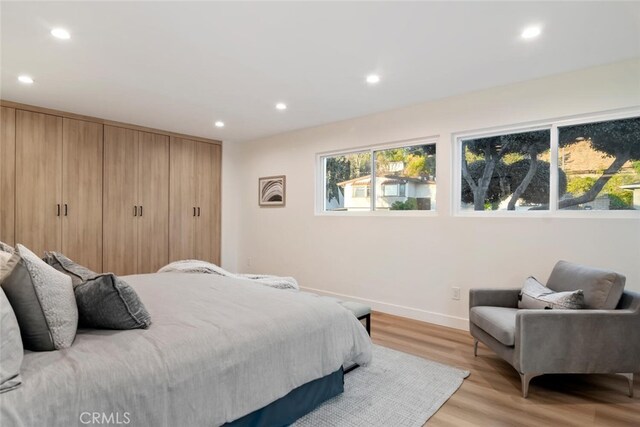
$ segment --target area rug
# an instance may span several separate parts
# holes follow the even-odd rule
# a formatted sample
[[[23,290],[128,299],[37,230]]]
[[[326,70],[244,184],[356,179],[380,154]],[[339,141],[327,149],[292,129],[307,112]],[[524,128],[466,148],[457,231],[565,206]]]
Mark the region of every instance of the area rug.
[[[372,363],[366,367],[360,367],[345,375],[345,388],[344,393],[328,401],[297,421],[294,427],[324,427],[328,426],[343,427],[387,426],[406,427],[421,426],[455,393],[469,373],[465,371],[380,346],[374,345]]]

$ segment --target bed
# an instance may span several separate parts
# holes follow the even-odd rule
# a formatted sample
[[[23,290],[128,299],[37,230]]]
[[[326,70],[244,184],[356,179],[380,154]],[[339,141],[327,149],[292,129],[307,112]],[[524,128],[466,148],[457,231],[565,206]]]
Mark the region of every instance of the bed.
[[[149,329],[122,331],[80,329],[72,346],[64,350],[49,352],[26,352],[21,371],[23,384],[20,388],[0,395],[0,416],[3,426],[61,426],[82,425],[96,417],[135,426],[206,426],[256,424],[257,419],[265,420],[285,407],[288,399],[297,403],[316,392],[320,385],[322,391],[314,404],[339,391],[335,383],[342,380],[342,366],[351,361],[365,366],[371,359],[371,342],[364,328],[351,313],[334,302],[311,294],[270,288],[250,281],[205,274],[160,273],[123,277],[134,288],[151,314],[153,323]]]

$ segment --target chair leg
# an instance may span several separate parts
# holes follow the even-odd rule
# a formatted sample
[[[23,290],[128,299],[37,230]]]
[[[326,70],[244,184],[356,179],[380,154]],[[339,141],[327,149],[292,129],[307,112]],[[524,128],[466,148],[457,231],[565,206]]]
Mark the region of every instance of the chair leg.
[[[529,384],[532,378],[542,375],[543,374],[535,373],[526,373],[524,374],[520,374],[521,380],[522,390],[522,394],[523,398],[527,398],[528,394]]]
[[[623,376],[627,379],[629,388],[628,391],[628,396],[631,398],[635,397],[634,396],[634,392],[633,388],[634,374],[632,373],[619,373],[621,374],[618,374]]]
[[[478,341],[478,340],[474,338],[474,357],[477,357]]]

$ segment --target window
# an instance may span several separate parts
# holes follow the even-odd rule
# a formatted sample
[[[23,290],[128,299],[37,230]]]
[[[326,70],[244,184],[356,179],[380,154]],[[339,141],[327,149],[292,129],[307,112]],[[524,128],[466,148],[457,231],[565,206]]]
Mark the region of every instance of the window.
[[[400,184],[382,184],[383,196],[388,197],[394,196],[399,197],[406,197],[406,186],[405,182]]]
[[[564,210],[640,210],[640,117],[634,118],[582,124],[559,127],[558,150],[558,165],[564,180],[560,182],[558,208]]]
[[[365,198],[369,197],[369,187],[367,183],[367,186],[353,186],[352,197],[355,198]]]
[[[488,210],[516,210],[547,209],[550,202],[550,129],[545,129],[518,133],[511,133],[487,137],[466,139],[462,140],[462,151],[460,209],[465,210],[483,211]]]
[[[323,157],[325,190],[324,211],[369,210],[370,203],[371,155],[371,151],[363,151],[327,157]]]
[[[403,210],[426,211],[436,210],[436,148],[435,141],[424,141],[424,142],[380,148],[373,148],[363,151],[343,154],[320,156],[320,162],[322,166],[324,196],[322,205],[325,212],[334,211],[398,211]],[[375,174],[371,173],[375,168]]]
[[[477,136],[457,137],[459,161],[457,191],[458,211],[462,213],[481,211],[538,211],[547,212],[568,211],[587,211],[640,210],[640,117],[622,118],[611,120],[570,120],[554,123],[548,123],[539,128]]]

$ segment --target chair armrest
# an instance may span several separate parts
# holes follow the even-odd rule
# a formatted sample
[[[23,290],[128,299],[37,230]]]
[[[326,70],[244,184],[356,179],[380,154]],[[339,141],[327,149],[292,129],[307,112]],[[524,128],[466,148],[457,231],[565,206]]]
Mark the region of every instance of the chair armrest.
[[[513,308],[517,308],[518,296],[521,290],[520,288],[514,288],[512,289],[470,289],[469,294],[469,308],[477,306],[489,306]]]
[[[516,316],[516,346],[519,350],[521,372],[562,373],[621,373],[640,372],[640,312],[633,310],[520,310]]]

